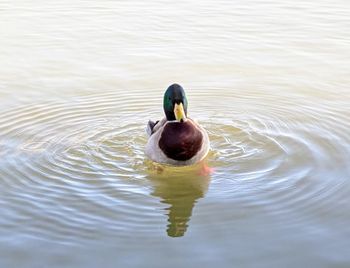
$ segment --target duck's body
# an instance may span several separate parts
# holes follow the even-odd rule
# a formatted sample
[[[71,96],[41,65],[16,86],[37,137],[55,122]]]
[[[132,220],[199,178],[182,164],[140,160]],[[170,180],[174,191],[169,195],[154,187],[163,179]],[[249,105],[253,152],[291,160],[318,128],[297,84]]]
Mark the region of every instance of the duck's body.
[[[194,164],[202,160],[207,154],[209,150],[209,139],[205,130],[191,119],[187,119],[186,122],[168,121],[165,118],[160,121],[151,129],[152,122],[149,123],[148,128],[148,132],[150,135],[146,148],[146,155],[152,160],[156,162],[161,163],[179,166],[190,165]]]
[[[164,109],[166,116],[163,120],[154,123],[150,120],[147,127],[147,131],[150,137],[146,146],[146,155],[152,160],[159,163],[174,165],[179,166],[191,165],[201,161],[207,154],[209,150],[209,139],[206,131],[198,123],[187,117],[187,100],[184,92],[181,86],[174,84],[168,88],[164,96]]]

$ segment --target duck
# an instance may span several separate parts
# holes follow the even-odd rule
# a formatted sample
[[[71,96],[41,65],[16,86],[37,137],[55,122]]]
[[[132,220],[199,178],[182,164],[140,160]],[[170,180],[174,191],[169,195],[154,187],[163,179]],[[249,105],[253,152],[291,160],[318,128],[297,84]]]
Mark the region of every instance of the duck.
[[[163,99],[164,118],[155,122],[150,120],[148,122],[146,129],[149,137],[146,145],[145,152],[146,156],[153,161],[162,164],[177,166],[184,166],[193,165],[203,160],[208,154],[210,147],[210,141],[206,130],[197,122],[187,116],[188,102],[184,89],[178,84],[172,84],[165,91]]]

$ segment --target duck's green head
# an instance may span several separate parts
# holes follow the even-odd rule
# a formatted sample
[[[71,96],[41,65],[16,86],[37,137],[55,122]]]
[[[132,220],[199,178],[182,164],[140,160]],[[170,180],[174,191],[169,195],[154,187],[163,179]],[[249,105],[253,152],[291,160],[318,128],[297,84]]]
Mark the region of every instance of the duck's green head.
[[[178,84],[174,84],[170,86],[169,86],[166,91],[164,95],[163,104],[164,111],[167,119],[169,121],[178,120],[176,121],[182,122],[186,121],[187,113],[187,108],[188,104],[184,89],[179,85]]]

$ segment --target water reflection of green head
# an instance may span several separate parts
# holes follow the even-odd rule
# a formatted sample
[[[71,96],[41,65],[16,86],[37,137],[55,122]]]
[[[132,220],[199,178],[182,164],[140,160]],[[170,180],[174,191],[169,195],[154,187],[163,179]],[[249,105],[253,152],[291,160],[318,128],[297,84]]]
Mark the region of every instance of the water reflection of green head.
[[[193,209],[198,199],[203,197],[208,188],[210,176],[202,176],[197,174],[198,170],[194,170],[190,168],[186,168],[179,172],[172,172],[177,169],[170,168],[170,172],[167,167],[158,174],[152,174],[150,178],[154,186],[154,190],[152,195],[162,198],[161,202],[170,206],[166,208],[168,217],[167,234],[171,237],[180,237],[184,235],[188,227],[188,224],[193,212]]]

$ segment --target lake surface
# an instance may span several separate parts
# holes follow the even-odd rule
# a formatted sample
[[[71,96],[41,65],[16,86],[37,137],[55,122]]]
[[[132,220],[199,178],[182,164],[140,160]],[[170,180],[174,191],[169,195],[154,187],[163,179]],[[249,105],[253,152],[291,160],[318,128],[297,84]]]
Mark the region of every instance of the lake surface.
[[[350,267],[350,3],[344,0],[300,1],[159,1],[80,1],[2,1],[0,8],[0,267],[287,267]],[[189,115],[200,122],[208,131],[211,142],[211,150],[205,162],[214,170],[211,175],[202,175],[200,165],[183,168],[161,167],[146,159],[144,150],[147,139],[145,128],[148,119],[158,120],[163,116],[162,99],[165,89],[174,82],[180,83],[186,90],[189,103]]]

